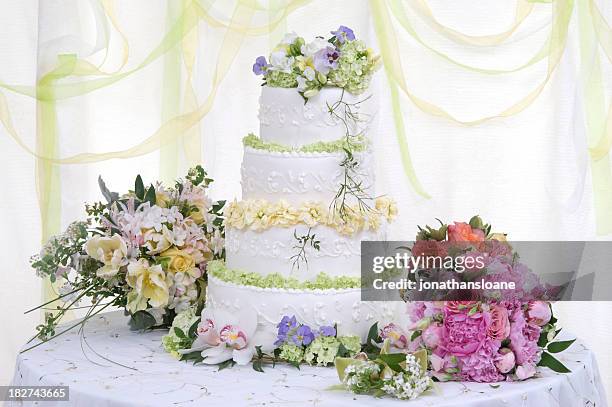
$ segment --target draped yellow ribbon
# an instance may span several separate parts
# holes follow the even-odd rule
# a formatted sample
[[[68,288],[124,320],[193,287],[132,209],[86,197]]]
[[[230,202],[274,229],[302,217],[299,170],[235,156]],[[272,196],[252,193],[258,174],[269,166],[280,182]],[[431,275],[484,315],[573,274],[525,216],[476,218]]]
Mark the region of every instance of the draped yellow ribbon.
[[[0,86],[15,92],[44,100],[52,98],[56,100],[79,96],[113,84],[144,68],[167,52],[183,39],[183,33],[191,32],[200,18],[211,18],[207,9],[196,2],[190,1],[174,25],[166,34],[162,40],[136,68],[114,75],[79,82],[60,84],[54,83],[51,90],[48,84],[42,85],[34,92],[28,87],[0,84]],[[203,105],[187,114],[173,118],[171,123],[166,123],[152,135],[143,141],[127,149],[100,153],[83,153],[64,158],[48,157],[33,151],[27,147],[13,127],[7,128],[8,133],[21,147],[37,158],[49,160],[57,164],[82,164],[102,161],[114,158],[128,158],[149,153],[153,151],[160,146],[170,142],[174,138],[182,136],[191,126],[186,126],[186,121],[194,125],[193,119],[203,117],[213,105],[210,99],[219,84],[213,79],[213,88],[206,101]],[[309,2],[302,0],[294,0],[289,3],[270,24],[257,28],[257,35],[263,35],[281,24],[289,13]],[[72,76],[97,76],[105,74],[95,66],[85,60],[77,60]],[[248,25],[233,19],[229,24],[223,25],[234,35],[246,36]],[[252,2],[241,1],[236,5],[236,9],[255,11]],[[8,108],[4,108],[1,112],[7,113],[0,116],[0,120],[3,124],[11,122]],[[229,51],[222,48],[220,52],[224,59],[233,59],[235,55],[229,55]],[[168,134],[178,122],[182,131],[173,135]],[[222,77],[226,74],[220,75],[217,68],[216,78]]]
[[[593,185],[595,213],[597,222],[597,233],[602,234],[612,233],[612,171],[609,154],[610,148],[609,138],[611,129],[612,102],[606,118],[606,111],[605,106],[606,100],[602,85],[603,81],[599,55],[599,47],[601,43],[598,39],[595,28],[597,24],[593,24],[593,4],[590,8],[586,1],[578,2],[578,14],[581,63],[580,67],[581,81],[583,88],[583,95],[585,107],[587,139],[590,148],[591,158],[591,176]]]
[[[408,0],[412,5],[414,10],[423,18],[425,22],[437,32],[451,40],[461,44],[479,46],[492,46],[497,45],[509,38],[531,13],[533,8],[533,4],[524,0],[518,0],[517,3],[514,21],[509,29],[500,33],[491,35],[477,36],[467,35],[458,31],[445,26],[438,22],[425,0]]]
[[[508,117],[519,113],[526,109],[541,94],[559,63],[564,51],[569,23],[573,8],[573,0],[558,0],[553,3],[553,20],[549,47],[547,75],[538,86],[517,102],[499,113],[473,120],[461,120],[450,114],[442,108],[419,97],[410,91],[407,87],[399,55],[389,44],[395,40],[395,34],[387,7],[386,1],[380,0],[370,0],[371,7],[381,51],[387,73],[416,107],[428,114],[446,119],[455,123],[468,126],[478,125],[493,119]]]
[[[452,58],[446,54],[435,49],[427,43],[423,41],[412,24],[408,16],[402,1],[398,0],[392,0],[388,2],[393,17],[397,20],[407,33],[413,37],[419,44],[434,54],[450,63],[460,67],[464,69],[491,75],[512,73],[517,72],[537,63],[545,58],[549,55],[550,43],[550,36],[545,42],[535,55],[525,63],[517,67],[508,69],[491,69],[481,68],[462,63]]]

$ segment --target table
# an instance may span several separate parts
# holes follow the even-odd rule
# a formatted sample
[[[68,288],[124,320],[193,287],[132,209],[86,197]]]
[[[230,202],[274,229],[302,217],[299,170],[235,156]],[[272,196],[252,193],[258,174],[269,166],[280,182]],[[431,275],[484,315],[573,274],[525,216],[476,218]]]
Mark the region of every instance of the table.
[[[177,361],[164,351],[160,341],[165,332],[160,330],[144,333],[130,332],[126,319],[121,312],[110,312],[96,317],[86,324],[83,342],[75,329],[18,357],[12,385],[66,385],[70,387],[70,401],[37,403],[45,407],[60,406],[206,406],[334,406],[387,406],[391,405],[430,406],[591,406],[596,407],[607,406],[594,354],[578,341],[558,357],[572,370],[572,374],[557,374],[545,368],[539,377],[521,383],[503,382],[498,387],[477,383],[438,383],[434,392],[411,402],[388,398],[378,399],[327,388],[338,383],[334,369],[304,366],[299,370],[287,365],[266,368],[264,373],[256,372],[249,366],[220,370],[215,367]],[[7,405],[33,405],[33,403],[11,403]]]

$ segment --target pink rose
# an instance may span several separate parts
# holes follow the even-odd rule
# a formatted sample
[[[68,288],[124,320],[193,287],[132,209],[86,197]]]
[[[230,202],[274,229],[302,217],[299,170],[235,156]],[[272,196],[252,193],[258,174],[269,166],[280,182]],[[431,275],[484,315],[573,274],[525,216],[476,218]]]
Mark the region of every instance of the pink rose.
[[[421,335],[423,342],[428,348],[433,350],[437,347],[440,342],[441,338],[443,334],[443,327],[441,323],[436,322],[431,324],[424,330],[423,330]]]
[[[528,321],[534,323],[539,326],[543,326],[547,324],[550,320],[552,316],[551,309],[549,303],[542,301],[531,301],[528,305],[527,313]]]
[[[503,348],[499,350],[498,354],[495,359],[495,365],[499,372],[505,374],[514,368],[515,364],[515,356],[511,349],[507,348]]]
[[[497,340],[502,340],[508,337],[510,333],[510,322],[508,316],[508,312],[506,308],[502,306],[497,304],[493,304],[490,309],[491,319],[491,323],[488,328],[487,333],[490,338]]]
[[[529,378],[535,375],[536,371],[536,369],[535,364],[534,364],[529,363],[518,366],[516,369],[516,375],[519,380],[524,380]]]
[[[461,311],[455,312],[448,308],[445,310],[444,327],[440,345],[442,349],[456,356],[465,356],[470,355],[480,349],[487,336],[486,333],[488,326],[487,319],[481,311],[477,312],[471,315],[468,315],[469,308],[466,308]]]
[[[448,225],[448,240],[452,242],[480,242],[484,241],[485,236],[483,231],[479,229],[473,229],[469,224],[461,222],[455,222],[454,225]]]
[[[453,313],[463,313],[470,310],[472,308],[477,305],[477,301],[446,301],[444,310]]]

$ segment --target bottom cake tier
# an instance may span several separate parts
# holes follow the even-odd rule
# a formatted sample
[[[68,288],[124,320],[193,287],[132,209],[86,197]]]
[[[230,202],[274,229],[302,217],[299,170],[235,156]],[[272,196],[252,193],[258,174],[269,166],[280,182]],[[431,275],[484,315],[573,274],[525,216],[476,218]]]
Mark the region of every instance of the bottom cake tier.
[[[338,335],[354,335],[359,336],[364,344],[371,326],[377,321],[380,327],[394,318],[397,303],[391,302],[367,302],[361,301],[360,288],[344,288],[314,289],[262,287],[249,285],[244,285],[222,280],[209,272],[206,307],[219,310],[224,310],[234,314],[239,313],[243,310],[255,309],[258,317],[258,330],[269,333],[271,337],[276,337],[277,325],[284,315],[295,316],[297,320],[312,327],[329,326],[337,325]]]

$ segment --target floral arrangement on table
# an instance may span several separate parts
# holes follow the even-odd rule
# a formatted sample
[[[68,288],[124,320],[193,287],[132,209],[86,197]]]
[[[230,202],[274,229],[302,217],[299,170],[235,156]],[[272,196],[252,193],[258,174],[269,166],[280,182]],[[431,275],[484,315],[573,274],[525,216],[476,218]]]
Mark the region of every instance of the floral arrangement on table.
[[[46,314],[45,322],[38,326],[36,338],[46,341],[72,328],[56,333],[56,327],[66,313],[78,307],[80,300],[89,299],[91,304],[85,317],[76,324],[82,324],[110,306],[124,308],[131,317],[130,325],[135,329],[146,329],[154,326],[171,325],[176,314],[203,302],[206,266],[210,260],[224,258],[224,226],[221,214],[225,201],[214,202],[207,196],[207,188],[212,181],[201,166],[196,166],[181,180],[177,180],[174,186],[167,187],[160,183],[146,187],[140,175],[136,178],[134,190],[122,195],[109,191],[100,177],[99,184],[106,201],[86,205],[87,220],[72,223],[65,232],[50,239],[39,254],[32,257],[32,266],[39,276],[53,282],[63,282],[56,298],[34,309],[44,308],[53,311]]]
[[[284,316],[277,325],[277,333],[275,338],[256,330],[257,316],[255,310],[236,316],[221,310],[212,311],[206,308],[202,309],[201,316],[197,316],[194,308],[190,308],[177,316],[169,333],[162,340],[165,349],[178,359],[217,365],[221,368],[236,364],[243,365],[253,362],[253,368],[258,371],[263,371],[262,365],[267,362],[273,363],[286,362],[297,367],[303,363],[319,366],[325,366],[333,364],[336,357],[356,355],[361,349],[360,337],[349,335],[338,336],[336,326],[321,326],[316,329],[297,321],[296,316]],[[274,343],[267,348],[259,345],[262,343]]]
[[[380,67],[380,57],[376,55],[361,40],[357,40],[353,30],[341,25],[337,30],[331,32],[331,38],[317,37],[309,43],[295,33],[288,33],[274,49],[269,57],[269,61],[263,56],[258,56],[253,67],[253,72],[257,75],[263,75],[265,85],[273,87],[294,88],[306,99],[314,96],[325,86],[342,88],[353,94],[359,94],[366,90],[369,85],[372,74]]]
[[[504,380],[522,380],[535,376],[538,366],[546,366],[557,372],[570,372],[553,354],[567,349],[575,340],[552,342],[560,331],[557,327],[550,303],[546,301],[528,301],[503,298],[499,300],[483,301],[439,301],[407,302],[409,323],[406,329],[396,324],[389,324],[381,330],[381,338],[391,340],[391,346],[399,350],[414,351],[420,349],[427,350],[431,373],[437,379],[443,381],[451,380],[485,382],[498,382]],[[438,229],[429,227],[421,228],[412,250],[414,254],[432,253],[445,246],[427,244],[427,242],[467,242],[462,256],[477,254],[484,247],[490,250],[485,257],[485,267],[494,268],[502,264],[506,274],[516,274],[517,256],[502,234],[492,234],[490,225],[485,224],[476,215],[469,223],[457,222],[451,225],[442,224]],[[520,283],[521,293],[543,295],[548,287],[531,283],[531,291],[525,293]],[[486,244],[487,240],[498,242],[491,245]],[[521,278],[529,274],[523,273]]]
[[[253,309],[236,314],[192,306],[176,316],[169,333],[163,339],[164,348],[179,360],[225,367],[252,364],[253,369],[263,373],[265,364],[287,363],[299,368],[301,364],[324,366],[335,365],[341,384],[330,388],[347,390],[357,394],[368,394],[378,397],[386,395],[401,399],[413,399],[431,389],[436,381],[460,381],[493,382],[525,380],[536,375],[539,366],[548,367],[558,373],[570,372],[554,355],[567,349],[575,340],[554,340],[560,332],[549,301],[492,300],[488,301],[420,301],[407,303],[407,321],[387,323],[380,330],[377,322],[372,326],[364,344],[358,336],[339,335],[336,326],[309,326],[286,314],[276,325],[276,334],[257,329],[257,312]],[[461,242],[464,250],[460,255],[468,255],[476,249],[489,250],[490,262],[505,256],[516,257],[504,234],[491,233],[491,227],[476,216],[467,223],[442,224],[438,229],[430,227],[420,228],[413,251],[420,254],[429,253],[438,246],[422,242]],[[214,261],[210,268],[217,267]]]

